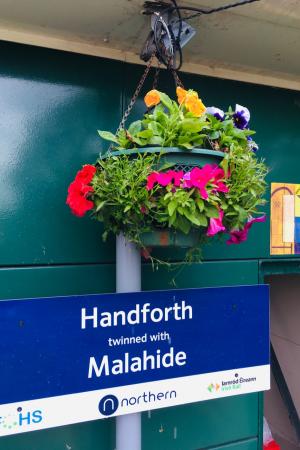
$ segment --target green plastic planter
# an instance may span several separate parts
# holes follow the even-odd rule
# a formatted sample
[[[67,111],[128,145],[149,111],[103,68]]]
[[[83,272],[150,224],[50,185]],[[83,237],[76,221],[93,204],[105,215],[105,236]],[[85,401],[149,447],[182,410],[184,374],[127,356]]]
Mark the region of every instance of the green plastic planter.
[[[153,231],[144,233],[140,236],[141,241],[145,247],[169,247],[186,248],[190,248],[195,247],[198,243],[201,230],[192,230],[189,234],[185,234],[179,231],[165,229],[165,230],[154,229]]]
[[[222,152],[209,149],[203,149],[197,148],[190,150],[186,150],[175,147],[146,147],[142,148],[115,151],[105,154],[104,158],[111,156],[130,155],[133,157],[140,153],[144,154],[147,153],[156,153],[161,155],[160,165],[173,164],[179,171],[180,169],[187,171],[196,166],[202,167],[206,164],[219,164],[224,157],[224,153]]]
[[[197,166],[202,167],[206,164],[215,164],[219,165],[224,157],[224,153],[222,152],[209,149],[201,149],[197,148],[190,150],[186,150],[175,147],[147,147],[135,149],[127,149],[106,153],[104,157],[128,155],[134,158],[137,154],[156,153],[161,155],[160,166],[167,164],[173,165],[175,169],[186,172]],[[144,233],[140,236],[142,244],[146,247],[166,247],[189,248],[195,247],[198,244],[201,230],[193,230],[187,235],[179,231],[168,229],[162,229],[154,228],[153,231]]]

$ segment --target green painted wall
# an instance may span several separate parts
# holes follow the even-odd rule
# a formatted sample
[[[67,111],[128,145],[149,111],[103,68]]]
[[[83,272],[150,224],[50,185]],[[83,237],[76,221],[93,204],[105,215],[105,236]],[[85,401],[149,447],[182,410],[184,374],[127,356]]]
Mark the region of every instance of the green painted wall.
[[[80,166],[86,162],[93,162],[99,153],[106,148],[97,136],[97,128],[115,130],[120,119],[122,109],[127,103],[141,72],[142,68],[124,63],[1,42],[0,47],[1,66],[0,71],[0,131],[1,141],[0,166],[0,299],[102,292],[111,292],[115,290],[114,242],[102,243],[100,226],[87,218],[79,220],[71,215],[65,204],[67,186]],[[254,394],[155,411],[143,415],[143,450],[193,450],[206,449],[249,450],[260,449],[262,408],[261,395]],[[300,139],[297,130],[300,100],[299,93],[235,82],[189,75],[183,75],[185,86],[198,89],[205,103],[223,107],[236,102],[249,106],[253,115],[253,127],[257,129],[262,155],[266,156],[271,169],[269,180],[299,182],[298,170],[300,154],[297,150]],[[252,230],[249,242],[238,247],[216,244],[205,249],[205,262],[185,267],[176,277],[177,287],[214,286],[257,283],[259,278],[259,258],[269,259],[269,227],[267,223]],[[0,439],[0,450],[114,450],[114,420],[105,420],[32,433]],[[169,288],[175,273],[162,270],[153,273],[151,267],[144,265],[143,289]],[[174,90],[173,81],[164,73],[161,78],[161,89]],[[133,114],[144,110],[140,100]],[[181,257],[174,252],[173,258]]]

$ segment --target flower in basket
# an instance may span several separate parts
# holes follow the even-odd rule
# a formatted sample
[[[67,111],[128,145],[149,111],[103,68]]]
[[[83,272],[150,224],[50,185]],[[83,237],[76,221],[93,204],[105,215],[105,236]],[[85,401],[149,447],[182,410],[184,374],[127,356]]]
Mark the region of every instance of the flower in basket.
[[[177,99],[173,100],[166,94],[154,89],[148,92],[144,99],[147,110],[142,119],[134,121],[127,129],[122,128],[115,134],[105,131],[98,131],[101,137],[112,142],[112,149],[93,165],[84,165],[68,188],[67,203],[74,214],[81,217],[89,211],[94,219],[104,223],[104,238],[110,232],[114,234],[122,233],[143,247],[142,234],[154,230],[168,231],[186,234],[195,233],[201,243],[212,239],[216,236],[227,236],[227,244],[237,244],[245,241],[252,224],[266,220],[259,212],[259,207],[264,204],[263,196],[266,188],[266,167],[256,154],[258,147],[251,137],[255,132],[249,129],[250,115],[249,109],[240,105],[225,112],[219,107],[205,107],[197,92],[177,87]],[[186,156],[193,155],[193,163],[177,164],[174,155],[176,151]],[[213,161],[203,163],[203,154],[209,154]],[[200,160],[195,162],[195,154]]]

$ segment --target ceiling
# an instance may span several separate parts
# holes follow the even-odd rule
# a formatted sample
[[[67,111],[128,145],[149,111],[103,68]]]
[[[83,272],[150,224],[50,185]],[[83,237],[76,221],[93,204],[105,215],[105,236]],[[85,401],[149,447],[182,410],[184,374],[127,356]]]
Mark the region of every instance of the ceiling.
[[[191,20],[190,22],[197,30],[197,34],[184,48],[184,70],[192,72],[300,90],[300,0],[261,0],[255,3]],[[53,0],[49,1],[31,0],[0,0],[0,39],[101,56],[133,62],[139,62],[138,54],[150,28],[149,17],[141,14],[143,0]],[[185,5],[201,7],[217,7],[231,2],[222,0],[176,0],[181,6]]]

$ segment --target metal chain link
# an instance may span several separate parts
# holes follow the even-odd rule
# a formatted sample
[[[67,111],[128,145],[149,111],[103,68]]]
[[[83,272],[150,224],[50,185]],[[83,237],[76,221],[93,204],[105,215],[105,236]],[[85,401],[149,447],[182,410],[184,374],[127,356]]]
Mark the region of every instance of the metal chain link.
[[[182,88],[184,88],[184,86],[181,80],[180,79],[178,74],[176,70],[174,69],[172,69],[172,72],[174,79],[176,87],[178,86]]]
[[[147,64],[144,72],[129,103],[124,113],[121,121],[117,129],[116,134],[122,129],[124,129],[126,121],[131,112],[134,105],[138,97],[147,77],[152,66],[153,61],[156,53],[153,53]],[[168,69],[172,71],[176,86],[184,87],[175,69],[170,64],[172,58],[169,57],[168,65]],[[153,89],[156,89],[158,85],[161,64],[158,60],[158,66],[155,73],[154,78],[153,85]],[[111,144],[108,149],[109,152],[112,148],[113,144]]]
[[[153,89],[157,89],[159,80],[159,78],[161,67],[160,68],[161,64],[159,60],[158,61],[158,65],[155,72],[153,83]]]
[[[155,55],[154,52],[148,62],[144,72],[140,80],[132,97],[126,110],[125,111],[123,116],[116,133],[122,129],[124,128],[127,119],[130,114],[135,103],[143,86],[146,79],[151,68],[152,64]]]

